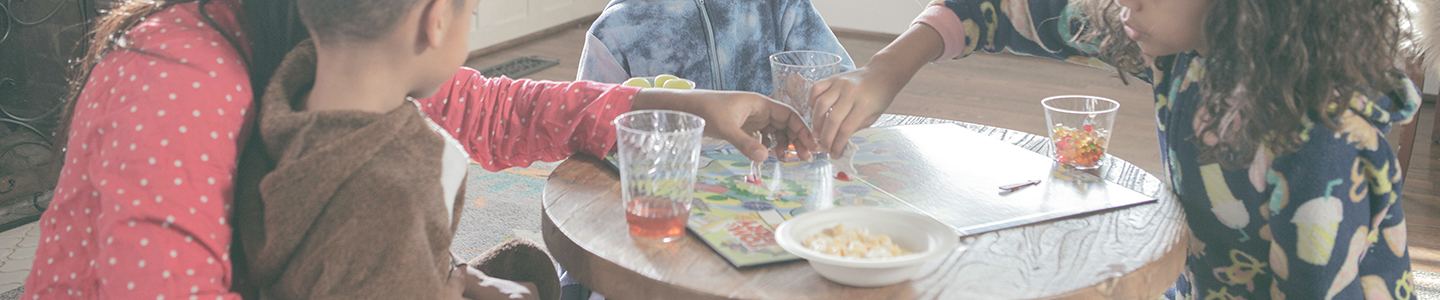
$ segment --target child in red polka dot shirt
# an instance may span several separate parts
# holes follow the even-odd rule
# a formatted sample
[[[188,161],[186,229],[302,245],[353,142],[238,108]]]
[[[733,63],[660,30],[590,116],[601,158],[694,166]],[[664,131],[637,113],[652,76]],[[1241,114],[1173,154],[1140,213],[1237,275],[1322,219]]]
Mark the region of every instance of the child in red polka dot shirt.
[[[229,12],[240,9],[237,1],[217,0],[207,6],[213,22],[201,18],[196,2],[154,7],[147,17],[122,31],[95,63],[69,115],[65,162],[52,201],[39,222],[41,236],[23,299],[90,298],[147,299],[239,298],[231,292],[230,201],[240,141],[249,133],[244,129],[254,116],[251,89],[241,54],[219,32],[239,32],[240,22]]]

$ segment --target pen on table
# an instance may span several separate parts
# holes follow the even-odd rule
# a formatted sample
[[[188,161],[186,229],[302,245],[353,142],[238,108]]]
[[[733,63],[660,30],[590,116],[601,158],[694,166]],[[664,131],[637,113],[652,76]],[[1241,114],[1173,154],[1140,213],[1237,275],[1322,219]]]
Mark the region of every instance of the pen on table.
[[[1001,186],[998,188],[1004,192],[1012,192],[1031,186],[1039,184],[1042,181],[1038,180],[1030,180],[1025,182]]]

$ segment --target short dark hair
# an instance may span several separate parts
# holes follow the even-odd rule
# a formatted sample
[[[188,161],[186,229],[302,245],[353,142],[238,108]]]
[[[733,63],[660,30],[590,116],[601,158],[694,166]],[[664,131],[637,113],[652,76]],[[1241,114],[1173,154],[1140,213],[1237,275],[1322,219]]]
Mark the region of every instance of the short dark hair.
[[[370,40],[378,37],[392,29],[401,17],[409,11],[420,0],[298,0],[298,9],[302,21],[313,34],[315,39],[320,42],[329,42],[337,40]]]

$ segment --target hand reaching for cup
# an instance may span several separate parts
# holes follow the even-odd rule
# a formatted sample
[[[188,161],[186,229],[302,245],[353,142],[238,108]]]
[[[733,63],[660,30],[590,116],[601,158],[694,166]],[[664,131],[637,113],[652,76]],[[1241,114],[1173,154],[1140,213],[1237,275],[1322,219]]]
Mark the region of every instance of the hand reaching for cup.
[[[938,31],[925,24],[916,24],[875,55],[866,66],[856,70],[836,75],[816,83],[811,92],[813,126],[820,145],[835,155],[842,155],[851,135],[857,131],[871,126],[889,106],[901,90],[925,64],[938,58],[943,53],[943,41]]]
[[[810,159],[812,150],[820,148],[796,111],[785,105],[759,94],[747,92],[698,90],[647,89],[636,95],[632,110],[664,109],[688,112],[706,119],[705,135],[727,140],[753,161],[765,161],[771,150],[782,151],[793,145],[802,159]],[[775,138],[774,147],[767,147],[756,132]]]
[[[897,82],[896,78],[908,78],[909,76],[897,76],[885,71],[867,67],[844,73],[816,82],[811,91],[812,99],[811,113],[812,123],[819,146],[833,155],[842,156],[849,139],[855,132],[873,124],[888,107],[904,85],[904,81]]]

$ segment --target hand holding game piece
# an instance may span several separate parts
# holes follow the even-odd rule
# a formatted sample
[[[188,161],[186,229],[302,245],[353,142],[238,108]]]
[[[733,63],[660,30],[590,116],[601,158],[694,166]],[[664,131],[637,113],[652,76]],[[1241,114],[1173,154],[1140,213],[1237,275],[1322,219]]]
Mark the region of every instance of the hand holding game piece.
[[[834,155],[845,155],[843,152],[851,135],[857,131],[873,124],[891,103],[909,77],[896,75],[882,68],[865,67],[838,75],[816,82],[810,93],[812,104],[813,128],[821,146]]]
[[[635,96],[632,106],[633,110],[654,109],[675,110],[694,114],[706,119],[705,135],[728,141],[753,161],[764,161],[769,155],[770,148],[766,147],[759,138],[752,136],[753,132],[761,132],[775,138],[777,149],[785,149],[790,145],[794,145],[802,159],[810,160],[812,150],[819,148],[811,134],[797,113],[791,108],[762,95],[748,92],[698,90],[680,90],[651,88],[643,90]],[[684,79],[673,79],[669,82]]]

